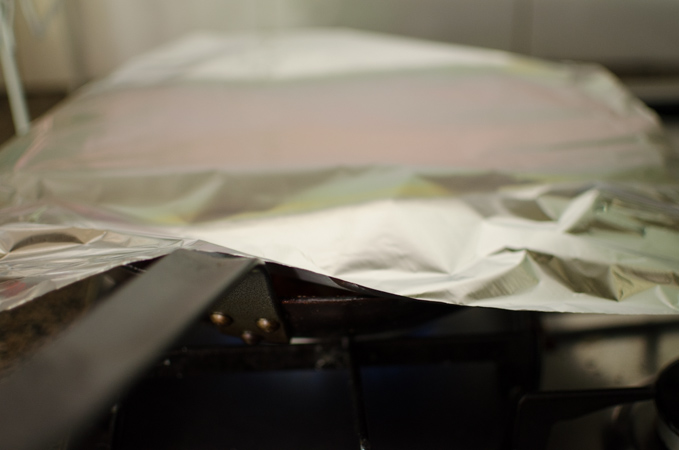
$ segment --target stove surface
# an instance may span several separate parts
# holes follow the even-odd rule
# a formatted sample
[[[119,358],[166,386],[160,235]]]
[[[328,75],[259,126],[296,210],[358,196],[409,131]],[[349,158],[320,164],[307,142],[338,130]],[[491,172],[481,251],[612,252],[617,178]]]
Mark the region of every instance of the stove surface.
[[[317,359],[316,367],[304,370],[276,370],[228,373],[208,373],[186,376],[178,372],[168,377],[151,377],[140,383],[122,404],[117,448],[126,450],[154,448],[173,449],[317,449],[357,449],[358,445],[350,385],[351,371],[345,367],[318,369],[332,358],[332,350]],[[508,383],[504,374],[514,371],[487,342],[496,337],[529,330],[534,314],[478,308],[469,308],[409,333],[407,339],[450,339],[456,347],[457,339],[476,342],[480,354],[462,351],[457,358],[414,363],[411,355],[393,363],[369,363],[370,351],[361,349],[373,345],[374,338],[356,340],[367,425],[371,449],[437,449],[450,448],[477,449],[507,449],[511,432],[518,383]],[[209,333],[203,330],[191,338],[190,346],[205,344]],[[403,336],[381,336],[379,341],[385,338],[398,344]],[[534,348],[525,347],[527,359],[534,356]],[[433,355],[438,351],[423,347],[422,352]],[[297,345],[317,345],[299,339]]]
[[[679,358],[679,319],[675,316],[619,316],[563,314],[542,314],[542,321],[546,335],[546,348],[543,354],[543,364],[541,388],[545,390],[565,390],[632,387],[646,385],[654,382],[657,375],[665,366]],[[561,422],[553,428],[549,442],[548,450],[560,450],[580,448],[594,449],[617,448],[607,437],[613,416],[620,413],[620,408],[609,408],[574,420]],[[647,410],[640,421],[654,421],[648,417],[653,409],[652,402],[642,402],[635,409]],[[633,427],[649,427],[634,422]]]
[[[538,389],[545,391],[635,387],[650,384],[664,366],[679,358],[679,317],[613,316],[578,314],[541,314],[469,307],[425,326],[403,334],[372,336],[356,339],[366,421],[371,449],[510,449],[518,393]],[[311,366],[280,370],[274,367],[285,365],[286,351],[269,355],[275,360],[263,365],[272,369],[205,370],[199,374],[170,355],[119,404],[114,450],[159,449],[354,449],[359,448],[356,427],[356,412],[352,397],[350,369],[340,363],[342,349],[331,342],[296,338],[291,347],[316,348]],[[653,432],[653,402],[641,402],[631,406],[608,408],[576,419],[557,423],[551,430],[547,450],[636,448],[619,439],[620,427],[629,428],[644,442],[639,450],[660,449]],[[474,355],[468,350],[427,362],[436,352],[427,346],[421,348],[422,362],[406,351],[401,362],[392,352],[389,363],[371,359],[370,351],[365,349],[387,341],[398,347],[402,339],[426,339],[475,342],[480,354]],[[490,346],[478,344],[517,332],[527,332],[536,339],[516,353],[518,365],[510,365]],[[209,344],[246,349],[235,339],[215,334],[211,327],[199,326],[176,352],[180,355]],[[524,374],[518,378],[520,364],[529,364],[539,343],[542,348],[540,386]]]

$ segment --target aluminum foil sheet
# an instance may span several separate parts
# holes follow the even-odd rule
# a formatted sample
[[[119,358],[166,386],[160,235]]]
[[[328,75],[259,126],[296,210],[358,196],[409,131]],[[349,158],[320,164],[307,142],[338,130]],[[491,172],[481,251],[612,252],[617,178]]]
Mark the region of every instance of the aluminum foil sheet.
[[[501,52],[345,30],[319,29],[260,34],[194,36],[134,60],[109,77],[86,87],[36,123],[28,136],[14,140],[0,152],[0,311],[117,265],[163,255],[178,247],[223,248],[385,292],[426,300],[512,309],[629,314],[679,313],[679,190],[676,154],[668,146],[656,116],[601,67],[546,62]]]

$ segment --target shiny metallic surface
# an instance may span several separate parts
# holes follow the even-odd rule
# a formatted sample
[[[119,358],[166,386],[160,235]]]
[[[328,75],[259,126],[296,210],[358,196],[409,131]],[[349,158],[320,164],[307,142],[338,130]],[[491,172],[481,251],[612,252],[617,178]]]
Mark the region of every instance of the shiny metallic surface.
[[[251,331],[247,330],[241,334],[241,338],[246,344],[251,345],[256,345],[262,340],[262,336],[259,335]]]
[[[657,426],[658,435],[668,450],[679,450],[679,435],[668,426],[663,420],[659,420]]]
[[[229,327],[219,327],[222,333],[234,336],[255,336],[259,339],[271,343],[289,343],[289,332],[283,312],[275,293],[267,270],[263,266],[255,269],[237,286],[226,296],[214,305],[215,311],[229,316],[233,322]],[[242,338],[247,341],[255,338]],[[255,333],[258,329],[264,333]],[[267,318],[262,323],[262,316]]]
[[[227,326],[233,323],[233,319],[229,316],[223,313],[219,312],[214,312],[210,314],[210,319],[215,325],[220,326]]]
[[[265,318],[261,318],[257,320],[256,324],[258,328],[266,333],[271,333],[276,331],[281,325],[275,320],[270,320]]]
[[[543,314],[542,321],[548,346],[544,354],[542,368],[543,372],[541,390],[569,390],[636,387],[653,384],[661,370],[679,358],[679,320],[675,317],[646,315],[630,316],[618,316],[591,314]],[[633,448],[655,450],[663,447],[655,446],[650,442],[656,439],[654,427],[656,420],[653,402],[639,403],[643,415],[619,422],[620,408],[607,409],[576,419],[562,422],[553,427],[547,450],[569,450],[575,448],[615,448],[607,436],[607,430],[613,425],[622,427],[618,434],[638,432],[639,436],[629,439]],[[645,426],[640,420],[649,423],[653,428]]]
[[[225,253],[253,256],[363,288],[430,301],[519,310],[621,314],[676,314],[679,310],[679,156],[669,145],[657,117],[603,68],[542,61],[501,52],[345,30],[294,30],[265,37],[198,35],[145,56],[89,87],[34,125],[30,134],[15,140],[0,152],[0,271],[0,311],[114,266],[165,255],[178,247],[222,249]]]

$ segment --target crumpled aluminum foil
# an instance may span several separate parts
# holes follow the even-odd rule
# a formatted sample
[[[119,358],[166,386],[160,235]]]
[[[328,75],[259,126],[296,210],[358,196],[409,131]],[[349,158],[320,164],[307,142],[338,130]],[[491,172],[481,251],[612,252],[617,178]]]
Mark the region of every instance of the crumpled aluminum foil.
[[[88,86],[35,124],[30,135],[14,140],[0,152],[0,311],[118,265],[160,256],[182,246],[255,256],[381,291],[427,300],[497,308],[624,314],[663,314],[679,312],[679,193],[677,155],[668,146],[656,116],[600,67],[551,63],[500,52],[351,31],[319,29],[263,35],[195,36],[136,59],[106,79]]]

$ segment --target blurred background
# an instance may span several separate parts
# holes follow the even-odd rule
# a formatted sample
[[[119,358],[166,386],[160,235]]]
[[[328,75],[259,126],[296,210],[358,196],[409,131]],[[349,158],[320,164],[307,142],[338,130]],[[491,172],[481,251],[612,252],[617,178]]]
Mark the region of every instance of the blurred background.
[[[18,0],[13,22],[16,39],[16,56],[20,73],[28,98],[31,117],[35,118],[85,82],[104,76],[126,60],[188,33],[203,30],[227,32],[254,29],[269,32],[292,27],[314,27],[339,26],[504,50],[555,60],[574,60],[600,63],[612,70],[638,95],[671,121],[679,103],[679,0],[191,0]],[[1,116],[0,140],[13,135],[12,121]],[[2,107],[6,108],[6,95]]]

